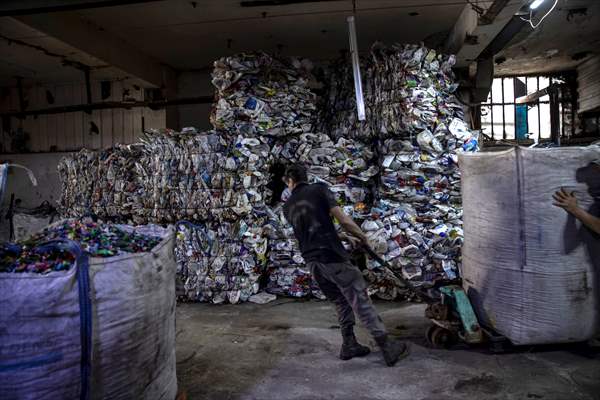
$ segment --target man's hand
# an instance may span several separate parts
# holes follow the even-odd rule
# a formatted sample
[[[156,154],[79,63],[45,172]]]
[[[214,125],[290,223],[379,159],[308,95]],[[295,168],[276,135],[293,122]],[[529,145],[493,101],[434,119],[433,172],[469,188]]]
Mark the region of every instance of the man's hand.
[[[342,232],[339,235],[342,240],[349,242],[352,247],[352,248],[357,249],[355,248],[360,248],[362,244],[362,241],[354,236]]]
[[[349,235],[348,238],[348,240],[353,248],[360,248],[362,243],[360,239],[354,237]]]
[[[558,207],[562,208],[579,220],[588,228],[600,236],[600,218],[591,214],[578,206],[577,200],[573,192],[569,193],[564,190],[562,187],[561,190],[555,193],[553,197],[555,201],[553,204]]]
[[[561,190],[556,192],[553,196],[554,201],[553,205],[562,208],[570,213],[574,213],[578,209],[578,205],[576,197],[574,196],[574,192],[569,193],[562,188]]]

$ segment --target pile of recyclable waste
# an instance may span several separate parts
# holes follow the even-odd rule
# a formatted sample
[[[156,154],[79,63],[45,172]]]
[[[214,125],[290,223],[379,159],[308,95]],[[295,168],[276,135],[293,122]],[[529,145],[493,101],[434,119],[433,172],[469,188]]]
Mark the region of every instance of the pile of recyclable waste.
[[[366,118],[363,122],[358,120],[353,73],[350,55],[346,55],[324,67],[321,72],[325,95],[319,101],[318,117],[315,124],[320,131],[325,132],[333,138],[340,138],[353,139],[366,143],[370,143],[377,138],[377,132],[373,123],[374,101],[371,74],[369,59],[360,57],[360,66],[362,74],[362,85]]]
[[[263,228],[263,232],[269,239],[269,250],[267,268],[266,272],[268,280],[265,288],[268,293],[290,297],[306,297],[311,295],[320,299],[325,299],[323,294],[314,280],[302,257],[297,240],[295,239],[292,226],[287,222],[283,213],[283,202],[272,208],[266,206],[265,211],[267,221]]]
[[[418,45],[408,45],[387,47],[373,46],[370,78],[374,81],[372,95],[376,97],[372,124],[376,125],[379,138],[378,149],[381,173],[375,202],[371,211],[372,218],[363,222],[362,227],[366,232],[375,251],[393,266],[394,271],[417,285],[432,285],[439,281],[451,281],[458,278],[461,258],[462,232],[462,213],[457,152],[478,150],[478,132],[471,131],[465,122],[463,108],[454,93],[458,87],[451,68],[455,57],[439,55],[434,51]],[[393,284],[382,284],[375,279],[371,288],[373,293],[383,298],[394,298]],[[400,295],[401,287],[395,290]]]
[[[188,219],[198,221],[218,218],[230,220],[250,213],[254,204],[263,204],[268,176],[264,171],[270,148],[256,139],[243,139],[239,137],[228,137],[220,132],[212,131],[199,133],[189,130],[180,133],[170,130],[147,130],[139,144],[124,146],[120,145],[98,152],[83,150],[73,156],[62,158],[58,168],[62,183],[60,210],[63,216],[74,217],[93,215],[104,220],[139,224],[156,223],[166,224]]]
[[[103,177],[98,175],[97,170],[99,157],[99,153],[91,150],[83,149],[74,155],[62,158],[57,167],[61,182],[61,195],[58,208],[62,216],[69,217],[81,217],[91,212],[92,195],[96,182]]]
[[[175,254],[178,264],[177,279],[183,286],[185,300],[209,302],[220,304],[226,302],[233,304],[246,301],[259,291],[259,279],[264,273],[267,249],[267,240],[262,234],[260,227],[263,221],[259,219],[245,218],[235,222],[209,222],[197,224],[183,222],[177,223],[177,237]]]
[[[262,220],[254,214],[254,208],[261,208],[270,194],[267,188],[270,147],[258,138],[229,135],[220,131],[200,133],[188,129],[185,133],[167,132],[168,134],[153,132],[144,139],[144,154],[150,168],[146,171],[141,172],[152,211],[151,220],[163,223],[178,223],[178,233],[176,243],[176,258],[178,262],[177,280],[182,288],[182,299],[193,301],[228,302],[233,304],[247,300],[259,290],[259,278],[264,272],[267,242],[261,235]],[[179,221],[193,221],[184,224]]]
[[[316,96],[309,87],[312,65],[306,60],[276,58],[263,53],[252,53],[223,58],[215,62],[212,81],[217,90],[217,100],[211,117],[214,127],[237,135],[242,140],[260,141],[270,151],[268,156],[261,156],[268,163],[306,161],[312,157],[314,166],[310,176],[329,175],[317,170],[316,165],[332,158],[333,145],[326,136],[312,133],[316,107]],[[281,213],[281,207],[267,210],[270,225],[262,227],[269,239],[269,249],[267,274],[267,291],[274,294],[296,297],[314,296],[322,297],[304,263],[292,230]],[[268,203],[270,199],[264,195],[264,202]],[[259,207],[253,207],[256,216]],[[328,142],[323,146],[317,146],[321,142]]]
[[[84,149],[72,156],[63,157],[58,164],[58,171],[61,181],[61,195],[58,208],[62,216],[72,218],[80,218],[86,216],[94,215],[108,221],[123,222],[130,222],[140,224],[148,222],[144,217],[143,202],[144,195],[141,191],[139,177],[136,170],[141,161],[142,151],[138,143],[133,145],[117,145],[111,148],[95,152]]]
[[[257,292],[264,276],[268,292],[295,297],[322,296],[304,263],[290,225],[284,219],[280,204],[271,209],[270,168],[275,164],[301,163],[307,167],[310,182],[326,182],[340,206],[363,227],[374,250],[392,265],[393,272],[420,285],[431,285],[440,280],[450,281],[459,277],[462,216],[457,153],[478,150],[477,133],[470,130],[464,120],[464,111],[455,94],[458,85],[451,69],[455,59],[418,45],[374,45],[368,58],[361,59],[367,119],[357,122],[351,66],[346,59],[326,69],[325,91],[317,118],[316,109],[317,99],[309,86],[311,65],[305,60],[285,60],[260,53],[244,54],[223,58],[215,62],[212,82],[216,89],[215,102],[211,117],[215,130],[203,133],[186,127],[181,133],[169,130],[147,131],[140,143],[93,153],[85,150],[61,162],[59,169],[63,183],[60,210],[71,217],[92,214],[110,221],[140,224],[177,224],[178,281],[186,300],[235,303],[246,301]],[[399,280],[370,261],[366,273],[372,295],[391,300],[406,294]]]
[[[253,205],[263,203],[268,176],[263,172],[266,167],[266,160],[269,154],[269,147],[256,139],[243,139],[239,137],[229,137],[222,132],[214,131],[196,133],[189,130],[185,134],[172,131],[161,132],[155,131],[147,132],[143,140],[143,162],[138,165],[138,171],[144,194],[145,210],[150,210],[147,217],[151,222],[166,223],[174,223],[181,220],[201,221],[212,220],[233,220],[251,213]]]
[[[131,220],[136,224],[170,224],[186,220],[194,221],[195,236],[180,234],[177,241],[179,268],[178,280],[187,282],[184,297],[188,299],[214,302],[247,300],[247,291],[257,292],[257,279],[265,265],[266,242],[254,236],[249,237],[248,232],[260,232],[261,221],[253,217],[253,208],[264,203],[264,197],[269,196],[266,186],[268,180],[265,172],[270,148],[259,140],[228,135],[217,131],[199,132],[186,128],[182,133],[169,130],[153,130],[145,132],[141,142],[133,146],[120,146],[96,153],[84,151],[62,160],[59,171],[63,182],[61,208],[79,217],[92,213],[100,219],[126,223]],[[199,259],[195,249],[200,245],[192,239],[201,238],[207,234],[217,245]],[[67,208],[76,201],[88,206],[72,209]],[[243,229],[231,221],[244,221],[250,226]],[[120,174],[110,173],[124,167]],[[186,259],[187,254],[196,258]],[[87,171],[78,176],[78,171]]]
[[[217,90],[217,100],[210,120],[215,128],[244,136],[260,136],[281,137],[311,131],[316,107],[316,96],[308,87],[311,63],[307,60],[276,58],[264,53],[241,54],[222,58],[214,63],[212,82]]]
[[[247,300],[258,291],[260,277],[264,274],[267,260],[267,236],[263,231],[266,216],[264,210],[272,195],[267,186],[271,177],[268,172],[275,159],[272,149],[289,138],[311,132],[317,96],[308,87],[309,70],[313,67],[305,60],[276,58],[264,53],[251,53],[222,58],[214,63],[212,82],[216,89],[215,104],[210,119],[220,136],[230,138],[231,146],[219,162],[213,163],[217,172],[208,174],[205,181],[218,182],[227,190],[218,198],[207,198],[198,203],[208,205],[205,212],[210,216],[208,224],[180,224],[177,255],[180,267],[179,276],[187,298],[191,300],[234,303]],[[280,281],[282,287],[274,288],[274,292],[297,297],[310,294],[310,287],[305,291],[284,287],[284,280],[291,276],[281,263],[270,267],[285,276]],[[287,251],[286,257],[294,258],[283,242],[274,242],[275,246]],[[196,216],[187,216],[189,220],[197,221]],[[214,191],[219,188],[213,185],[210,189]]]
[[[302,163],[307,169],[309,182],[314,183],[318,182],[325,183],[334,194],[339,205],[350,215],[361,220],[367,216],[373,189],[373,177],[377,175],[378,169],[373,163],[375,154],[371,147],[353,139],[341,138],[334,143],[328,135],[321,133],[305,133],[296,138],[291,138],[274,153],[287,163]]]
[[[48,246],[48,242],[60,240],[70,240],[76,242],[84,252],[93,257],[111,257],[123,254],[147,252],[160,243],[161,237],[146,235],[120,228],[112,224],[70,219],[54,224],[25,240],[12,244],[0,244],[0,272],[12,272],[17,273],[24,272],[45,274],[55,271],[67,271],[75,264],[75,254],[56,246]]]
[[[377,173],[377,167],[373,165],[374,153],[369,146],[353,139],[341,138],[334,142],[328,135],[321,133],[303,133],[280,140],[273,148],[272,153],[281,164],[300,163],[307,168],[309,183],[325,183],[333,193],[338,204],[350,215],[357,219],[362,220],[368,216],[373,189],[372,179]],[[315,297],[324,298],[311,276],[303,261],[291,227],[285,220],[279,205],[275,210],[277,215],[275,219],[284,228],[279,236],[270,239],[270,250],[268,274],[269,282],[267,290],[273,293],[299,297],[307,296],[312,293]]]

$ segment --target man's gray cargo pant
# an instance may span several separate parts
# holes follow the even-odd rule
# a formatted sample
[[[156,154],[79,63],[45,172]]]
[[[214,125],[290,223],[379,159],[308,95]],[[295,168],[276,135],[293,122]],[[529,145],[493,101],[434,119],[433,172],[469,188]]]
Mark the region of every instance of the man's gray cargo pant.
[[[335,304],[340,325],[342,330],[350,328],[355,324],[355,313],[374,338],[387,334],[383,322],[377,313],[367,293],[367,285],[360,270],[354,265],[348,261],[341,263],[330,263],[326,264],[315,262],[308,262],[307,264],[320,288],[328,299]]]

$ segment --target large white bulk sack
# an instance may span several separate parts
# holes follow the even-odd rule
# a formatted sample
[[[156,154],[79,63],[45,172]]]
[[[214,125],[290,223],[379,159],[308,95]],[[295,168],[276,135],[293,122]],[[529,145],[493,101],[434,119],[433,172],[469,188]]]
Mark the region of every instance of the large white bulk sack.
[[[89,298],[91,302],[91,360],[87,374],[81,347],[87,346],[81,330],[85,305],[80,305],[80,275],[84,269],[80,263],[66,272],[54,272],[44,275],[28,273],[0,273],[0,398],[4,400],[21,399],[74,399],[87,398],[82,393],[85,377],[89,376],[89,399],[124,399],[171,400],[175,398],[177,389],[175,366],[175,276],[176,266],[173,255],[174,235],[170,234],[150,252],[124,255],[110,258],[89,258]]]
[[[600,157],[598,146],[572,148],[532,149],[514,148],[506,151],[463,154],[460,158],[464,215],[464,238],[462,272],[464,286],[482,323],[508,338],[513,343],[519,345],[584,341],[591,338],[597,330],[599,315],[600,236],[595,235],[563,210],[552,205],[552,194],[562,187],[569,191],[575,191],[581,207],[600,216],[600,175],[591,162]]]

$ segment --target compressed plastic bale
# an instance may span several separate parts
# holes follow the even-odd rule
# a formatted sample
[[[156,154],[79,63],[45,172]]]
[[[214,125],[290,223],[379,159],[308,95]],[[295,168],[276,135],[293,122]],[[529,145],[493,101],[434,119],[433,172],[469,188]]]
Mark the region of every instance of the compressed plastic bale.
[[[177,391],[175,348],[175,263],[173,259],[174,236],[170,234],[150,252],[124,255],[108,258],[90,258],[89,265],[92,335],[90,399],[174,399]],[[81,387],[81,372],[80,303],[77,274],[80,267],[76,265],[67,271],[56,271],[45,274],[29,273],[0,273],[0,399],[79,399]]]
[[[263,136],[279,137],[311,131],[313,117],[316,107],[316,95],[309,89],[310,71],[312,67],[311,61],[276,57],[261,52],[243,53],[215,60],[211,81],[217,90],[216,101],[210,121],[216,128],[250,136]]]
[[[566,212],[552,205],[552,194],[563,187],[568,191],[576,191],[580,206],[586,209],[594,208],[597,216],[600,185],[600,174],[590,165],[591,161],[600,157],[600,147],[583,148],[529,149],[516,148],[500,152],[460,155],[464,215],[464,238],[462,273],[464,285],[481,322],[503,335],[516,345],[521,345],[583,341],[592,338],[598,327],[598,280],[600,256],[599,236],[593,234]]]
[[[264,271],[265,256],[268,242],[258,227],[262,223],[258,220],[246,219],[234,224],[224,222],[218,223],[194,224],[187,222],[177,223],[178,235],[175,251],[175,257],[178,263],[177,280],[183,291],[182,300],[199,301],[209,301],[216,304],[227,302],[233,304],[246,301],[259,290],[259,280]]]

